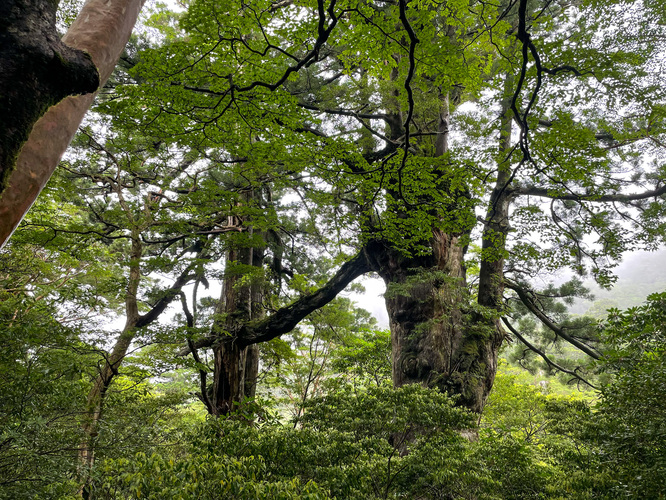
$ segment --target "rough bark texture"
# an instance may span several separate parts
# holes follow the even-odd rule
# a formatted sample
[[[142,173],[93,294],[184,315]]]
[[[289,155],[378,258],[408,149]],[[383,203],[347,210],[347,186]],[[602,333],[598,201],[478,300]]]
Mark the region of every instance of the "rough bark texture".
[[[493,383],[497,367],[497,354],[503,338],[503,333],[493,312],[501,301],[501,273],[497,275],[497,268],[503,261],[489,261],[481,265],[494,287],[484,300],[488,316],[471,310],[465,282],[464,251],[459,238],[434,230],[431,256],[406,257],[383,242],[371,242],[355,257],[349,261],[319,290],[298,300],[265,319],[238,323],[235,331],[228,331],[229,335],[211,336],[193,343],[196,348],[215,346],[220,352],[215,368],[223,373],[231,366],[240,372],[246,372],[248,361],[243,356],[244,348],[275,338],[290,331],[311,312],[327,304],[354,279],[368,272],[377,272],[387,284],[386,302],[392,334],[393,374],[394,385],[398,387],[409,383],[421,383],[460,397],[459,404],[478,413],[482,410]],[[216,390],[218,401],[225,401],[233,394],[242,394],[234,385],[242,384],[242,377],[231,374],[220,379]],[[187,355],[191,349],[185,348],[179,355]],[[218,405],[222,410],[230,405]]]
[[[50,107],[69,95],[91,93],[97,90],[99,83],[99,75],[91,58],[87,53],[68,46],[60,40],[55,27],[57,0],[4,0],[0,4],[0,193],[4,191],[20,150],[38,118]]]
[[[256,392],[259,369],[260,354],[258,344],[245,347],[246,353],[246,360],[244,378],[244,397],[251,399],[255,398]]]
[[[459,237],[434,230],[431,243],[432,255],[417,257],[407,257],[378,242],[368,244],[368,254],[373,268],[384,280],[387,286],[386,301],[392,337],[392,371],[394,386],[399,387],[406,384],[419,383],[460,397],[459,404],[477,412],[482,410],[494,379],[497,353],[495,326],[479,322],[479,318],[470,318],[465,279],[464,250]]]
[[[388,287],[385,297],[390,324],[392,343],[392,379],[395,387],[415,383],[438,388],[444,392],[458,397],[458,404],[478,413],[482,411],[493,384],[497,366],[497,357],[503,336],[498,317],[473,310],[467,290],[462,235],[451,235],[433,226],[429,247],[432,254],[416,257],[408,257],[392,248],[390,243],[377,241],[367,244],[366,251],[370,267],[382,277]],[[450,94],[441,95],[438,132],[434,142],[435,157],[447,154],[450,116]],[[479,292],[479,305],[494,311],[499,309],[502,296],[500,285],[489,292],[491,297],[482,296],[485,292]],[[491,260],[485,262],[486,282],[501,283],[503,260]],[[390,135],[395,140],[403,134],[401,115],[395,113]],[[496,219],[489,227],[494,231],[498,223]],[[444,182],[439,188],[445,190],[449,187]],[[453,204],[449,209],[454,212],[459,209]],[[397,199],[401,193],[389,193]]]
[[[256,396],[257,381],[259,372],[260,353],[258,344],[252,344],[245,348],[246,354],[246,358],[244,378],[244,397],[252,399]],[[252,320],[259,320],[263,318],[265,309],[263,304],[264,288],[260,283],[252,283],[250,302]],[[253,248],[252,261],[252,265],[258,267],[262,266],[265,254],[264,248]]]
[[[259,360],[258,345],[243,346],[233,342],[219,342],[214,348],[214,367],[211,400],[212,406],[211,410],[214,415],[226,415],[234,411],[245,398],[251,398],[255,394]],[[232,269],[237,265],[261,267],[262,263],[263,251],[259,249],[245,248],[238,250],[229,250],[227,257],[227,267],[221,299],[218,308],[220,319],[215,322],[212,333],[223,339],[228,333],[235,337],[238,330],[244,325],[259,315],[261,296],[258,283],[241,283],[243,276]]]
[[[30,207],[52,174],[73,137],[94,98],[94,93],[76,97],[68,97],[49,109],[35,124],[16,161],[16,166],[9,177],[8,186],[0,195],[0,247],[4,244]],[[62,41],[65,45],[88,53],[98,70],[100,86],[104,84],[111,74],[128,40],[144,0],[88,0]],[[18,5],[18,0],[13,0],[8,4],[3,0],[2,5]],[[7,14],[22,17],[20,12],[11,13],[12,9]],[[33,0],[34,9],[38,5],[37,0]],[[5,41],[0,41],[0,47],[5,47]],[[2,143],[3,157],[7,154]],[[0,21],[5,16],[0,11]],[[0,67],[1,73],[5,72],[4,67]],[[13,103],[18,107],[22,103]],[[17,137],[24,133],[19,131]]]

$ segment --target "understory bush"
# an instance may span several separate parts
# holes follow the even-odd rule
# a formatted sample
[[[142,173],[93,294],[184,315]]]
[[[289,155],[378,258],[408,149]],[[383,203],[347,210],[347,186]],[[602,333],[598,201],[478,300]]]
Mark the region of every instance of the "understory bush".
[[[571,437],[549,435],[545,424],[538,438],[527,439],[514,429],[476,426],[476,416],[455,406],[455,401],[437,391],[413,385],[398,389],[375,387],[361,390],[350,387],[308,403],[305,413],[298,422],[285,423],[273,418],[259,424],[249,421],[240,414],[226,419],[207,419],[189,433],[189,449],[178,456],[140,454],[133,460],[122,459],[108,460],[98,468],[95,484],[96,498],[212,499],[217,498],[291,498],[384,499],[388,498],[485,500],[559,498],[602,498],[588,495],[581,481],[571,481],[566,467],[574,461],[569,454],[571,447],[584,447],[583,442],[572,444]],[[588,406],[559,403],[544,409],[546,420],[562,422],[562,412],[583,414]]]

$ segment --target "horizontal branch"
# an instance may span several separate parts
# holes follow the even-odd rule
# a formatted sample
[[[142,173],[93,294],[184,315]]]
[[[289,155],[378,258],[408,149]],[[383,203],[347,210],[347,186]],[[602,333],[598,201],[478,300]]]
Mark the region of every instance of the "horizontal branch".
[[[599,195],[584,193],[574,193],[556,194],[550,189],[534,186],[516,187],[511,191],[518,195],[527,195],[559,200],[599,202],[617,202],[624,203],[658,197],[666,194],[666,185],[655,189],[633,194],[622,194],[618,193],[614,194]]]
[[[262,320],[249,322],[242,327],[235,336],[221,338],[210,336],[192,343],[195,349],[209,347],[218,342],[236,343],[241,348],[254,344],[271,340],[291,331],[309,314],[331,302],[352,281],[358,277],[371,271],[365,252],[363,251],[356,256],[342,265],[336,274],[323,286],[314,292],[300,298],[291,304],[280,309],[270,316]],[[184,356],[190,353],[190,346],[179,351],[178,356]]]
[[[322,108],[317,106],[300,102],[298,106],[308,110],[315,111],[323,113],[344,116],[348,116],[363,119],[371,119],[384,120],[388,119],[388,115],[381,113],[376,114],[372,113],[366,113],[358,112],[350,110]]]

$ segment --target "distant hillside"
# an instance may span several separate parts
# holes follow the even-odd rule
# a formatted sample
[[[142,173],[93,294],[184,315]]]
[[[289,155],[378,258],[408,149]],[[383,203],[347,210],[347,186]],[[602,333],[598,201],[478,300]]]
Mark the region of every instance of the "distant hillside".
[[[570,309],[574,314],[587,314],[597,317],[603,317],[607,309],[613,307],[624,309],[635,306],[640,305],[649,294],[666,291],[666,248],[655,252],[636,252],[628,256],[616,270],[618,279],[611,290],[603,290],[590,280],[584,283],[591,290],[595,297],[595,301],[581,300],[577,301]]]

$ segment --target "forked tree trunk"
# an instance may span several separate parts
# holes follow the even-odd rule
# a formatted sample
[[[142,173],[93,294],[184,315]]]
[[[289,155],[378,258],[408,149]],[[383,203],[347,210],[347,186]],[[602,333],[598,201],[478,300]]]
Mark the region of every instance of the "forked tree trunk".
[[[496,312],[501,308],[503,259],[490,257],[482,263],[482,282],[477,302],[491,313],[487,315],[473,309],[467,288],[462,235],[447,234],[434,226],[429,244],[431,255],[407,257],[382,242],[373,242],[366,246],[369,264],[383,279],[387,286],[385,298],[390,324],[392,343],[392,379],[395,387],[416,383],[436,388],[458,398],[458,404],[480,414],[493,385],[497,367],[497,358],[503,335]],[[437,157],[447,154],[450,116],[450,95],[446,93],[441,96],[438,133],[435,138],[434,150]],[[493,245],[492,232],[497,230],[504,209],[508,209],[508,201],[488,216],[491,221],[484,230],[484,246]],[[402,133],[400,116],[395,114],[391,129],[393,138]],[[494,201],[505,200],[506,194],[499,189]],[[449,189],[444,181],[440,189]],[[446,171],[442,171],[442,178],[446,178]]]

